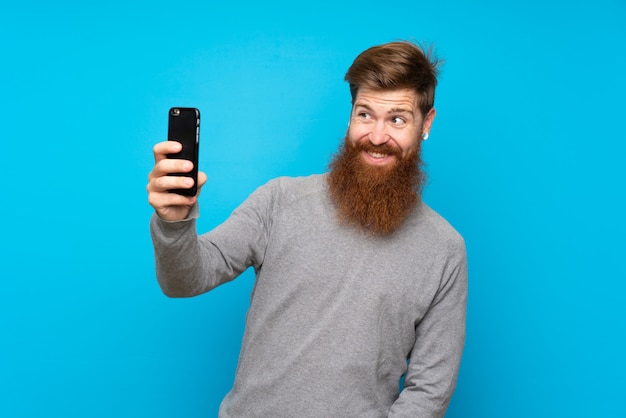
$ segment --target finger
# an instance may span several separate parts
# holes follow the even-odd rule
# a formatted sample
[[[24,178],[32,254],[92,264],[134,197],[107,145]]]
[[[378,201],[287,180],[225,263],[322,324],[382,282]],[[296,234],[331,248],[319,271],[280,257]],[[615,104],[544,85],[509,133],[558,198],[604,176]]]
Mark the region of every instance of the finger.
[[[154,158],[157,163],[162,160],[166,158],[168,154],[179,153],[182,149],[182,144],[176,141],[163,141],[156,144],[153,148]]]
[[[198,171],[198,187],[201,188],[206,183],[208,178],[206,174],[207,173],[201,172],[203,171]]]
[[[188,189],[194,186],[194,181],[191,177],[175,176],[166,176],[161,176],[150,178],[148,183],[147,190],[151,192],[163,193],[173,189]]]
[[[198,173],[198,185],[197,190],[196,197],[200,197],[199,196],[202,190],[202,187],[206,184],[207,180],[207,176],[204,172],[200,171]]]
[[[160,177],[175,173],[186,173],[192,171],[193,167],[193,163],[190,160],[174,159],[165,158],[157,162],[153,168],[149,175],[149,179]]]

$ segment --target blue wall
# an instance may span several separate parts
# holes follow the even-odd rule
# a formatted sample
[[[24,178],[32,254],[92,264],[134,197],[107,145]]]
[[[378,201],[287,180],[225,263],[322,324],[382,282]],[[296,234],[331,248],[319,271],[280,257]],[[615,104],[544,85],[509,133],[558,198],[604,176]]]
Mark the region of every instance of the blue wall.
[[[145,193],[153,143],[165,139],[167,109],[173,105],[197,106],[202,110],[201,167],[210,178],[201,198],[201,231],[216,225],[256,187],[272,177],[324,171],[346,128],[350,103],[342,76],[356,54],[372,45],[398,39],[434,41],[446,61],[437,96],[438,117],[424,151],[430,177],[425,199],[466,237],[470,264],[469,332],[458,387],[447,417],[626,417],[625,188],[626,4],[619,0],[499,2],[495,1],[385,2],[229,2],[108,2],[101,4],[62,1],[0,5],[1,248],[0,268],[0,417],[210,417],[232,383],[253,276],[248,272],[237,281],[198,298],[172,301],[161,294],[155,281],[148,222],[151,212]]]

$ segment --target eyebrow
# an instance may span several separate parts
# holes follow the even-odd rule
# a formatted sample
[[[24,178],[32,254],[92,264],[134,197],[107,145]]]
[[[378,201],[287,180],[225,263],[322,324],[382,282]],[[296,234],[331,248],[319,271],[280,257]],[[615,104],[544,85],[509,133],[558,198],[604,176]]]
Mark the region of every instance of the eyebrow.
[[[411,110],[406,108],[402,108],[396,107],[398,108],[394,108],[390,109],[388,113],[406,113],[411,115],[412,117],[414,114],[415,113]]]
[[[355,109],[361,107],[366,109],[367,110],[372,110],[370,106],[366,104],[362,103],[356,102],[354,106]]]
[[[399,113],[408,114],[412,116],[414,116],[414,112],[411,110],[407,108],[403,107],[395,107],[388,110],[387,114]],[[373,110],[368,104],[356,102],[354,107],[355,109],[359,108],[363,108],[369,111]]]

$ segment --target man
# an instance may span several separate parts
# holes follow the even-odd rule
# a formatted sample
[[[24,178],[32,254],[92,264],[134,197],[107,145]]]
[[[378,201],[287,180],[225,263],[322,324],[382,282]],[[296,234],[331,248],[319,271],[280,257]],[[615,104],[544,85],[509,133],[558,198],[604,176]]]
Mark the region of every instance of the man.
[[[170,189],[191,187],[189,178],[168,176],[172,172],[191,171],[190,162],[165,158],[179,150],[179,143],[161,142],[154,147],[156,163],[148,179],[149,202],[156,210],[151,222],[158,281],[164,293],[175,298],[198,295],[234,278],[252,265],[257,273],[235,380],[235,384],[220,406],[220,417],[442,417],[454,390],[465,337],[467,270],[464,242],[458,233],[419,198],[423,179],[420,157],[421,141],[428,137],[435,115],[436,64],[416,44],[395,42],[370,48],[358,56],[346,74],[352,96],[352,111],[347,135],[327,174],[274,180],[256,190],[224,223],[204,235],[196,235],[197,199],[166,192]],[[204,185],[207,176],[200,172],[198,186]]]

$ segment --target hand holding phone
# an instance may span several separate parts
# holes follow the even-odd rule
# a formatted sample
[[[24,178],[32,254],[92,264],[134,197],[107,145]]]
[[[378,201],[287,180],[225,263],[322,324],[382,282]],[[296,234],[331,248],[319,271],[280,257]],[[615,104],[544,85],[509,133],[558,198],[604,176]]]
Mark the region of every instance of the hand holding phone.
[[[182,148],[180,152],[173,154],[168,154],[167,158],[190,160],[193,164],[193,170],[188,173],[175,173],[169,174],[175,176],[185,176],[193,178],[194,182],[193,188],[185,189],[173,189],[168,191],[186,196],[196,196],[198,189],[198,162],[199,144],[200,114],[199,110],[195,108],[174,107],[169,110],[168,129],[168,141],[176,141],[182,144]]]

